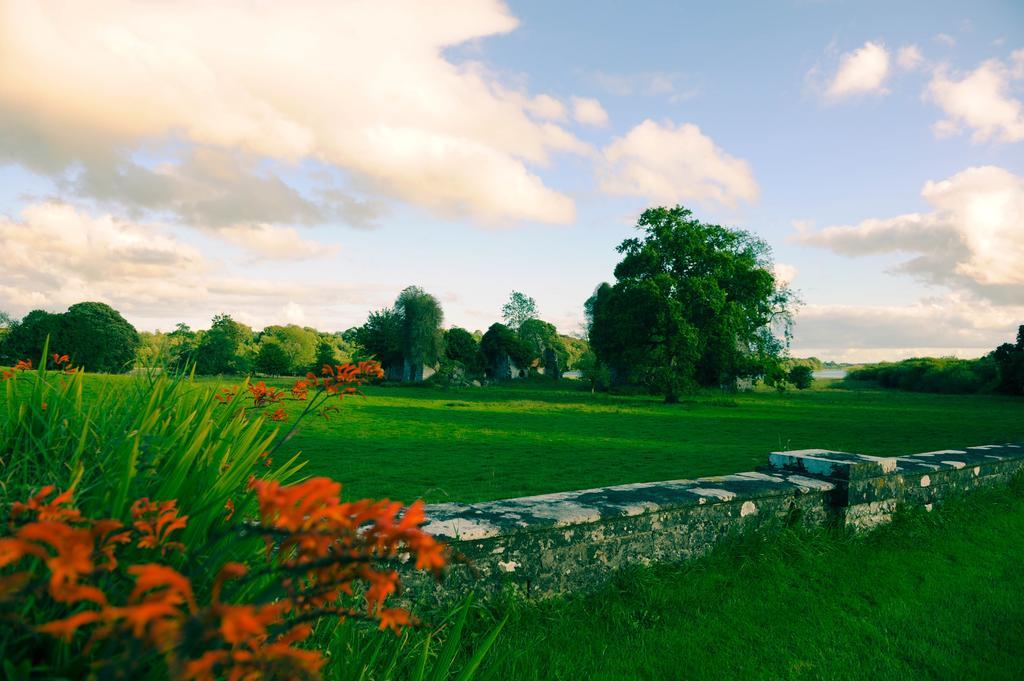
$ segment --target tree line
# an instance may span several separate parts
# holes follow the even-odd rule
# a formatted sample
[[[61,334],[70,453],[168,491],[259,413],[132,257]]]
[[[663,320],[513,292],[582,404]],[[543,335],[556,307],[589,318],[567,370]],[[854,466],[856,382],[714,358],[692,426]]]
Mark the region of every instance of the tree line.
[[[159,366],[206,375],[238,374],[303,375],[309,371],[318,372],[323,365],[377,358],[392,380],[416,381],[425,379],[424,368],[446,382],[465,382],[495,378],[491,368],[508,359],[516,368],[516,377],[543,372],[544,355],[554,358],[547,368],[557,374],[572,366],[587,350],[586,340],[559,334],[554,325],[539,319],[534,299],[515,291],[503,311],[507,324],[495,323],[485,332],[471,332],[460,327],[443,328],[444,315],[439,300],[419,287],[409,286],[400,293],[393,306],[372,312],[364,324],[341,332],[326,332],[296,325],[272,325],[257,331],[225,314],[214,316],[208,329],[194,330],[182,322],[169,332],[139,332],[117,310],[101,302],[79,302],[60,314],[35,309],[18,321],[0,312],[0,365],[10,365],[21,359],[38,360],[45,345],[68,355],[73,364],[95,372],[122,373],[137,367]]]
[[[1018,328],[1015,342],[1004,343],[983,357],[976,359],[959,359],[954,357],[936,358],[912,358],[898,362],[871,364],[851,370],[846,377],[850,381],[872,381],[883,387],[910,391],[958,394],[997,392],[1014,395],[1024,395],[1024,324]]]
[[[769,245],[748,231],[702,222],[683,206],[646,209],[637,221],[638,236],[623,240],[616,249],[622,257],[614,269],[614,282],[600,283],[584,305],[586,328],[582,338],[559,334],[554,325],[541,319],[534,299],[515,290],[501,310],[502,319],[483,332],[444,326],[444,312],[437,298],[416,285],[402,289],[392,306],[371,312],[365,323],[334,334],[294,325],[270,326],[258,332],[226,315],[215,316],[208,330],[194,331],[182,323],[169,333],[139,333],[116,311],[100,302],[79,303],[59,315],[35,309],[19,321],[10,321],[0,347],[0,362],[37,356],[46,337],[88,370],[115,372],[159,360],[174,368],[192,367],[199,374],[298,374],[340,361],[377,358],[390,380],[456,383],[544,374],[557,378],[565,369],[577,369],[593,390],[636,385],[671,402],[700,388],[736,389],[737,385],[761,382],[777,388],[811,386],[813,370],[823,365],[818,359],[796,360],[788,352],[797,297],[776,275]],[[1020,393],[1024,368],[1024,337],[1005,345],[978,362],[936,360],[922,369],[921,362],[867,370],[858,375],[897,384],[994,386],[1003,391]]]

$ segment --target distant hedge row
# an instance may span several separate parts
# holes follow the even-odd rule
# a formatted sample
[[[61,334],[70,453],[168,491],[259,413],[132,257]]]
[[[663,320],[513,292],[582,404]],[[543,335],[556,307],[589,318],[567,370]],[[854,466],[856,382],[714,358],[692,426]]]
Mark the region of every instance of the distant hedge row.
[[[954,358],[915,358],[893,363],[881,363],[854,369],[847,374],[848,380],[873,381],[884,387],[909,391],[958,394],[983,392],[995,390],[999,371],[990,356],[975,360],[966,360]]]
[[[847,374],[847,379],[857,381],[873,381],[884,387],[910,391],[959,394],[987,392],[1000,392],[1019,395],[1024,394],[1024,324],[1018,331],[1016,343],[1004,343],[987,355],[978,359],[969,360],[953,358],[915,358],[893,363],[881,363],[854,369]]]

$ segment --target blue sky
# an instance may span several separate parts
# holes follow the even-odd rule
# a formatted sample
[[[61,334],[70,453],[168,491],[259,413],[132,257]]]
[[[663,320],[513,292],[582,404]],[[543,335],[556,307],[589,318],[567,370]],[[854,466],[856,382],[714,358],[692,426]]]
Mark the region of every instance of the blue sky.
[[[580,330],[583,302],[597,284],[612,277],[615,249],[645,206],[681,201],[704,220],[750,229],[771,243],[779,269],[804,300],[795,329],[794,352],[852,361],[933,354],[977,355],[1012,336],[1024,312],[1024,2],[890,2],[560,3],[459,0],[451,3],[221,3],[215,12],[198,3],[145,4],[108,0],[88,4],[0,0],[0,234],[7,257],[0,265],[0,308],[19,316],[35,307],[56,310],[83,299],[106,300],[140,328],[168,328],[180,320],[202,328],[213,314],[227,312],[255,327],[289,321],[335,330],[353,326],[413,283],[439,295],[449,324],[486,329],[513,288],[537,298],[542,315],[568,333]]]

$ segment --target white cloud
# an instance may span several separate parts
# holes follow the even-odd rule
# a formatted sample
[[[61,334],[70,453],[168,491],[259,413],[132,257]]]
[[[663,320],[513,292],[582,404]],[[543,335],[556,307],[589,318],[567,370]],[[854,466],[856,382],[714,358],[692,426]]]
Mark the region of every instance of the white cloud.
[[[777,281],[782,284],[791,284],[798,272],[798,270],[795,266],[786,263],[776,262],[774,265],[774,275]]]
[[[533,115],[539,118],[551,120],[562,121],[566,119],[566,109],[563,103],[550,95],[542,94],[535,97],[527,102],[526,109]]]
[[[279,227],[265,223],[247,225],[234,225],[218,230],[217,235],[229,242],[261,258],[276,260],[305,260],[335,254],[338,250],[337,244],[325,245],[312,240],[303,239],[296,229],[288,227]]]
[[[924,281],[972,293],[996,303],[1010,304],[1024,302],[1024,186],[1024,178],[998,167],[987,166],[969,168],[945,180],[926,182],[921,194],[933,208],[931,212],[903,214],[895,217],[867,219],[855,225],[828,227],[820,231],[798,233],[793,239],[803,243],[820,246],[848,256],[890,253],[905,253],[914,257],[900,265],[900,270]]]
[[[855,95],[869,93],[882,94],[886,92],[884,85],[890,69],[890,56],[884,45],[877,42],[868,41],[860,48],[842,55],[836,72],[827,87],[825,93],[828,98],[835,100]]]
[[[918,46],[914,44],[903,46],[897,51],[896,61],[898,66],[905,71],[913,71],[924,65],[924,57]]]
[[[46,302],[52,305],[63,306],[86,299],[113,295],[137,297],[150,302],[192,295],[190,290],[210,269],[206,260],[198,250],[175,239],[153,226],[142,227],[110,216],[93,217],[63,203],[42,203],[28,206],[22,212],[20,220],[0,216],[0,240],[4,245],[4,256],[0,261],[0,275],[5,303],[17,309]]]
[[[954,47],[956,44],[956,39],[952,35],[945,33],[939,33],[934,36],[934,41],[939,43],[947,47]]]
[[[637,95],[653,97],[665,97],[674,104],[697,96],[700,90],[687,75],[681,73],[656,71],[623,74],[598,71],[591,74],[590,79],[595,86],[615,96],[625,97]]]
[[[299,312],[325,329],[340,326],[339,309],[356,309],[348,317],[349,321],[364,318],[366,309],[393,298],[393,287],[349,286],[329,282],[271,281],[249,274],[241,276],[232,273],[221,261],[204,256],[200,250],[182,240],[172,228],[162,225],[133,223],[104,214],[95,216],[68,204],[51,202],[28,205],[17,218],[0,216],[0,239],[5,253],[0,262],[0,308],[20,317],[34,307],[57,311],[87,299],[109,303],[142,328],[169,327],[179,320],[203,326],[213,314],[227,312],[255,324],[279,323],[283,314],[295,316],[297,310],[286,306],[294,301],[304,301]]]
[[[908,306],[866,305],[804,305],[796,315],[792,352],[798,356],[817,356],[823,359],[852,362],[869,362],[900,359],[916,356],[944,356],[977,357],[1012,339],[1024,315],[1024,306],[997,306],[966,296],[951,294],[942,297],[923,300]]]
[[[598,100],[593,98],[573,97],[572,99],[574,120],[579,123],[598,127],[602,127],[607,125],[609,121],[608,115]]]
[[[590,153],[587,146],[550,119],[559,115],[551,99],[508,87],[479,64],[450,62],[445,49],[514,30],[518,22],[499,0],[459,0],[437,4],[406,0],[390,3],[338,3],[325,0],[302,3],[133,3],[126,0],[100,0],[88,3],[28,2],[13,0],[0,7],[0,156],[55,173],[79,164],[102,167],[118,155],[177,140],[189,145],[228,149],[288,163],[310,158],[350,173],[363,189],[449,214],[467,214],[487,220],[572,221],[575,209],[571,198],[545,185],[535,171],[558,153]]]
[[[945,66],[936,70],[926,90],[926,97],[942,108],[948,118],[940,121],[933,128],[940,136],[947,135],[963,126],[973,130],[972,139],[977,142],[988,141],[1016,142],[1024,139],[1024,104],[1010,93],[1012,81],[1024,78],[1024,49],[1013,53],[1010,66],[995,58],[984,62],[973,71],[961,77],[949,73]]]
[[[727,154],[695,125],[687,123],[676,126],[670,121],[659,123],[648,119],[632,129],[623,137],[617,138],[603,150],[606,163],[600,182],[601,190],[609,194],[641,196],[652,202],[666,204],[695,201],[699,203],[732,206],[741,201],[753,201],[758,197],[759,189],[747,162]]]

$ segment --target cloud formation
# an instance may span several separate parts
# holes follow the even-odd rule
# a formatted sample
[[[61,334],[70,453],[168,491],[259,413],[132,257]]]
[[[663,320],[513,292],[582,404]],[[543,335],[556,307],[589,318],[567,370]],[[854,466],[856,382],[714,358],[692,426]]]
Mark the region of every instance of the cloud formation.
[[[534,169],[548,164],[556,153],[589,154],[589,147],[556,122],[564,116],[556,99],[505,86],[499,77],[477,63],[455,63],[444,55],[447,48],[514,30],[517,22],[500,0],[457,0],[436,5],[409,0],[390,3],[271,3],[255,6],[239,1],[134,3],[124,0],[79,3],[9,0],[0,7],[0,157],[52,174],[83,166],[76,188],[125,202],[149,190],[158,209],[183,210],[182,220],[196,212],[232,224],[240,216],[222,214],[230,200],[209,197],[199,206],[183,205],[174,198],[194,178],[192,154],[178,167],[153,170],[126,161],[153,145],[180,143],[188,147],[226,150],[283,163],[311,159],[351,174],[366,191],[424,206],[443,214],[471,215],[487,220],[572,221],[575,209],[571,198],[545,185]],[[237,173],[233,181],[271,190],[267,199],[282,217],[303,223],[323,207],[277,183],[268,173]]]
[[[680,202],[695,202],[707,205],[733,206],[742,201],[751,202],[759,196],[759,189],[747,161],[728,155],[695,125],[687,123],[676,126],[672,121],[658,122],[648,119],[631,129],[625,136],[616,139],[603,150],[605,165],[600,178],[600,187],[606,194],[640,196],[652,202],[669,205]]]
[[[828,84],[825,93],[827,98],[836,100],[856,95],[869,94],[882,94],[886,92],[884,84],[890,71],[890,56],[883,43],[868,41],[862,47],[844,54],[840,58],[838,69]]]
[[[597,99],[580,97],[572,97],[574,120],[581,124],[602,127],[608,124],[609,118],[607,113]]]
[[[1009,307],[992,305],[968,296],[951,294],[903,306],[839,305],[805,305],[797,312],[794,331],[793,352],[800,356],[817,356],[823,359],[852,362],[868,362],[899,359],[917,356],[945,356],[976,357],[988,353],[999,344],[1012,340],[1017,326],[1024,317],[1024,306]]]
[[[910,44],[901,47],[897,52],[896,59],[897,64],[903,71],[914,71],[921,67],[925,61],[924,57],[918,46],[914,44]]]
[[[0,260],[0,297],[7,311],[19,317],[34,307],[57,311],[84,300],[106,301],[145,329],[161,325],[166,329],[176,322],[203,323],[216,313],[229,312],[241,320],[258,325],[279,321],[292,301],[303,301],[317,322],[329,326],[327,308],[357,304],[356,318],[363,314],[365,307],[393,291],[377,292],[373,286],[348,286],[331,283],[273,282],[249,275],[239,276],[226,269],[223,262],[205,256],[198,248],[182,240],[170,226],[141,224],[116,218],[108,214],[94,215],[65,203],[47,202],[28,205],[17,218],[0,216],[0,243],[4,243],[4,258]],[[302,247],[303,242],[284,244],[281,237],[296,236],[272,231],[247,235],[245,239],[283,248]]]
[[[899,266],[899,270],[927,283],[943,285],[955,290],[966,291],[997,304],[1018,304],[1024,300],[1024,184],[1024,178],[998,167],[986,166],[969,168],[945,180],[927,182],[920,194],[934,208],[930,212],[906,214],[888,218],[871,218],[854,225],[832,226],[817,232],[802,232],[793,237],[799,242],[822,247],[847,256],[860,256],[890,253],[902,253],[913,256]]]
[[[966,128],[972,131],[972,140],[976,142],[1018,142],[1024,140],[1024,103],[1010,94],[1014,83],[1024,79],[1024,49],[1012,53],[1009,65],[998,59],[989,59],[965,75],[951,73],[947,67],[941,67],[936,70],[925,92],[925,97],[939,106],[947,116],[932,127],[938,136],[948,136]]]

